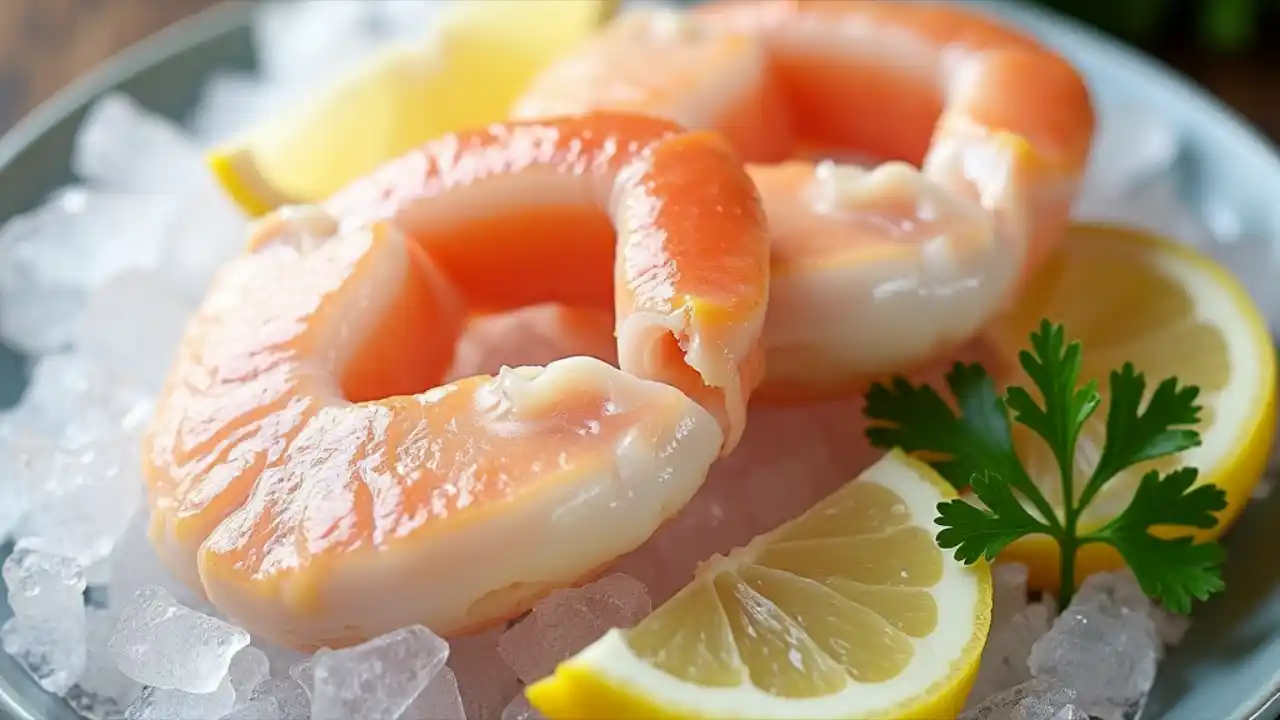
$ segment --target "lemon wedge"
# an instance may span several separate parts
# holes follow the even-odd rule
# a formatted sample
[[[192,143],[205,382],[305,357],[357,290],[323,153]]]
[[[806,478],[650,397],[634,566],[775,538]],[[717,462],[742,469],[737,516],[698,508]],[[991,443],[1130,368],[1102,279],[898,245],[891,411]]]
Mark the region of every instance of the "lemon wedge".
[[[550,718],[780,718],[953,717],[960,709],[971,686],[989,626],[992,581],[986,563],[965,567],[938,548],[934,541],[936,504],[955,495],[950,486],[925,464],[894,451],[800,517],[728,554],[712,558],[699,568],[692,582],[630,631],[614,629],[525,691],[532,704]]]
[[[249,214],[257,216],[283,204],[319,201],[384,162],[433,137],[449,132],[503,120],[509,107],[534,75],[615,14],[619,0],[455,0],[444,14],[433,38],[419,46],[392,46],[293,109],[251,129],[208,153],[207,163],[229,195]]]
[[[1068,338],[1083,342],[1082,382],[1095,379],[1104,399],[1082,432],[1077,452],[1075,488],[1085,487],[1083,479],[1095,466],[1105,433],[1107,375],[1129,361],[1146,376],[1149,393],[1160,380],[1175,375],[1181,384],[1200,386],[1202,446],[1132,468],[1109,483],[1080,517],[1080,533],[1100,527],[1126,507],[1141,475],[1155,468],[1165,472],[1184,465],[1199,468],[1199,482],[1215,483],[1226,492],[1228,504],[1215,528],[1197,533],[1200,540],[1220,536],[1240,513],[1266,466],[1275,427],[1276,361],[1274,345],[1263,318],[1239,282],[1216,262],[1188,247],[1139,231],[1103,225],[1076,225],[1069,230],[1059,250],[1030,281],[1015,307],[992,327],[990,337],[998,358],[1014,358],[1042,317],[1064,325]],[[1041,535],[1017,540],[1004,551],[1001,558],[1026,563],[1034,586],[1056,590],[1060,576],[1057,545]],[[1061,505],[1061,487],[1056,464],[1045,442],[1021,426],[1015,426],[1015,444],[1027,470],[1052,504]],[[1086,545],[1077,557],[1078,580],[1096,571],[1123,567],[1123,560],[1109,545]],[[997,373],[998,382],[1033,387],[1017,366]]]

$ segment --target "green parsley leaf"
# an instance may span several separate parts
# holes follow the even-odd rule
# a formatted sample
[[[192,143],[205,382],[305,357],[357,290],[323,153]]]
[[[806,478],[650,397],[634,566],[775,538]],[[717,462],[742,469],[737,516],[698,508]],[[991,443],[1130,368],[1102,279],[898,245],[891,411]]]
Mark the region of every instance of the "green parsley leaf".
[[[1192,599],[1202,600],[1223,587],[1218,568],[1224,558],[1222,550],[1216,543],[1194,543],[1190,537],[1164,538],[1152,534],[1152,528],[1172,526],[1207,529],[1219,522],[1215,514],[1227,507],[1226,494],[1221,488],[1210,485],[1195,486],[1198,473],[1194,468],[1181,468],[1161,477],[1156,470],[1143,475],[1131,503],[1123,512],[1102,528],[1082,538],[1081,543],[1102,542],[1112,545],[1124,558],[1147,594],[1160,599],[1165,606],[1176,612],[1189,612]]]
[[[1039,391],[1044,403],[1043,407],[1037,404],[1026,390],[1017,386],[1007,388],[1007,405],[1013,412],[1015,421],[1031,429],[1043,438],[1052,451],[1065,478],[1070,482],[1075,450],[1080,430],[1101,401],[1095,382],[1091,381],[1083,387],[1077,388],[1082,354],[1080,342],[1064,343],[1065,334],[1062,326],[1054,326],[1045,319],[1031,337],[1034,353],[1026,350],[1019,352],[1020,364]]]
[[[1106,438],[1099,462],[1081,498],[1081,504],[1087,505],[1106,482],[1126,468],[1144,461],[1184,451],[1200,444],[1199,434],[1193,428],[1199,421],[1199,406],[1195,404],[1200,390],[1195,387],[1179,387],[1176,378],[1168,378],[1159,384],[1144,410],[1140,410],[1146,387],[1144,375],[1136,372],[1131,363],[1125,363],[1121,370],[1110,373],[1109,384],[1111,399],[1106,426]]]
[[[1030,514],[1014,494],[1009,485],[990,473],[973,476],[971,487],[986,508],[958,499],[940,503],[937,508],[939,515],[936,522],[944,528],[937,534],[937,543],[944,549],[955,548],[955,558],[969,565],[982,557],[991,560],[1010,543],[1024,536],[1035,534],[1053,534],[1052,528]]]
[[[1196,447],[1201,441],[1194,427],[1199,421],[1198,388],[1179,385],[1175,377],[1162,381],[1147,399],[1145,377],[1127,363],[1109,376],[1109,406],[1102,454],[1082,493],[1073,488],[1077,444],[1082,427],[1102,402],[1095,382],[1080,383],[1083,351],[1079,342],[1067,342],[1064,327],[1045,320],[1031,335],[1031,347],[1018,356],[1040,399],[1018,386],[1009,387],[1002,397],[981,365],[957,363],[945,378],[954,402],[950,404],[929,385],[915,385],[901,377],[869,389],[864,412],[871,423],[865,433],[873,446],[884,449],[896,447],[923,457],[957,489],[970,489],[981,506],[962,498],[938,504],[938,544],[964,563],[993,558],[1009,544],[1027,535],[1045,534],[1055,539],[1060,550],[1062,604],[1066,606],[1074,589],[1076,552],[1085,543],[1106,543],[1117,549],[1147,592],[1174,611],[1187,612],[1193,599],[1202,599],[1222,588],[1219,570],[1224,554],[1216,542],[1196,543],[1188,536],[1167,538],[1153,533],[1153,528],[1211,528],[1218,522],[1215,513],[1225,507],[1225,493],[1210,485],[1196,485],[1197,472],[1189,467],[1163,476],[1153,471],[1142,478],[1129,506],[1101,529],[1082,536],[1077,527],[1085,508],[1114,477],[1134,465]],[[1012,444],[1011,419],[1045,439],[1057,462],[1065,508],[1054,508],[1026,472]]]
[[[956,363],[945,378],[950,391],[960,409],[959,415],[928,385],[915,386],[903,377],[894,378],[890,386],[875,383],[867,393],[864,414],[874,424],[865,431],[872,446],[886,450],[899,447],[908,452],[927,452],[944,456],[931,464],[946,480],[958,489],[965,489],[975,475],[989,471],[1005,476],[1025,474],[1013,451],[1012,439],[1007,412],[984,368],[978,364]]]

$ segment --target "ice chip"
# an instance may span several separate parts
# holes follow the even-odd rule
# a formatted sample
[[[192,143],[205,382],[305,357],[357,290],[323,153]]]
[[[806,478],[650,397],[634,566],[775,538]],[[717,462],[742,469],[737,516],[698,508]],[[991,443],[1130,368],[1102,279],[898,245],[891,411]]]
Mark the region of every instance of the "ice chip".
[[[1073,705],[1066,705],[1055,714],[1051,720],[1091,720],[1088,714]]]
[[[454,673],[445,666],[418,695],[404,712],[399,716],[399,720],[466,720],[469,716],[465,710]],[[474,716],[481,719],[486,716]]]
[[[1180,644],[1187,631],[1191,628],[1191,617],[1170,612],[1162,607],[1157,606],[1152,609],[1152,619],[1158,639],[1165,646],[1175,646]]]
[[[171,595],[161,587],[147,586],[138,591],[133,602],[123,610],[109,645],[111,656],[126,675],[143,684],[166,690],[179,690],[190,693],[214,693],[225,680],[233,655],[249,644],[249,634],[242,629],[177,604]]]
[[[249,700],[255,687],[269,676],[270,666],[268,656],[260,649],[251,645],[242,649],[233,656],[228,669],[228,678],[236,694],[236,701],[239,705]]]
[[[184,331],[188,316],[194,309],[194,304],[158,272],[144,270],[132,270],[118,274],[90,294],[77,326],[76,350],[102,367],[156,394],[160,391]]]
[[[271,104],[272,86],[249,74],[241,72],[216,72],[204,84],[201,98],[187,123],[200,143],[207,146],[224,141],[266,116]]]
[[[521,685],[516,675],[498,653],[497,643],[504,629],[496,628],[483,633],[456,638],[450,641],[449,666],[456,678],[468,718],[493,718],[498,716],[511,698],[519,694]]]
[[[296,720],[297,716],[284,716],[278,703],[273,697],[263,697],[238,706],[230,712],[222,716],[221,720]]]
[[[116,621],[115,615],[103,609],[89,607],[86,616],[87,654],[85,671],[77,684],[67,695],[67,701],[80,715],[97,720],[115,720],[123,716],[124,711],[137,697],[143,689],[141,685],[121,672],[108,652],[108,643],[114,632]]]
[[[283,85],[306,88],[315,86],[349,70],[359,62],[369,57],[379,44],[375,34],[375,4],[364,0],[302,0],[288,3],[262,3],[256,9],[253,25],[255,47],[260,71],[269,81]]]
[[[174,195],[105,192],[75,187],[60,190],[38,208],[11,220],[0,231],[0,241],[7,251],[0,255],[0,334],[17,349],[36,356],[63,349],[71,340],[86,293],[118,272],[128,268],[153,267],[158,263],[165,231],[177,207]]]
[[[214,614],[214,609],[203,596],[176,578],[161,562],[147,536],[150,512],[144,504],[136,508],[124,535],[117,543],[107,561],[109,566],[109,584],[107,588],[107,606],[117,614],[133,603],[137,593],[144,587],[155,586],[163,588],[181,605],[204,614]]]
[[[439,17],[444,4],[433,0],[373,0],[371,8],[374,32],[378,35],[390,39],[399,39],[409,43],[420,44],[428,41],[438,27],[435,22]]]
[[[21,423],[34,433],[72,446],[121,434],[135,435],[149,416],[152,404],[144,392],[124,379],[77,353],[60,353],[42,357],[34,364],[26,390],[14,411]]]
[[[302,688],[309,698],[313,697],[314,687],[314,657],[305,659],[294,664],[289,668],[288,673],[291,678]]]
[[[310,701],[307,694],[297,682],[288,678],[269,678],[258,685],[254,690],[250,699],[254,701],[270,699],[275,702],[281,716],[285,720],[306,720],[310,715]]]
[[[1028,661],[1032,676],[1058,682],[1076,689],[1080,695],[1072,701],[1088,714],[1109,720],[1128,717],[1140,710],[1153,683],[1161,647],[1151,615],[1151,604],[1137,585],[1126,578],[1127,573],[1101,573],[1090,577],[1044,636],[1032,648]]]
[[[20,543],[5,560],[1,571],[8,590],[9,605],[16,618],[20,618],[38,615],[51,607],[83,605],[83,595],[86,585],[82,566],[71,558],[42,552],[24,543]]]
[[[31,491],[25,469],[28,463],[28,450],[25,439],[17,430],[12,428],[8,418],[0,419],[0,544],[8,539],[24,517],[30,500]]]
[[[66,693],[84,673],[86,662],[86,621],[83,595],[86,585],[82,567],[72,559],[38,551],[19,543],[3,565],[3,576],[9,590],[8,597],[14,617],[6,622],[0,632],[4,650],[16,659],[47,691],[61,695]]]
[[[1034,679],[987,698],[961,715],[957,720],[1053,720],[1058,713],[1074,701],[1076,692],[1049,680]]]
[[[131,98],[119,93],[112,93],[99,100],[91,107],[77,133],[72,159],[73,170],[81,178],[103,187],[130,192],[170,192],[195,182],[203,175],[203,160],[199,149],[175,123],[144,108]]]
[[[221,717],[233,709],[235,693],[225,679],[212,692],[199,694],[170,689],[151,687],[145,688],[128,708],[125,713],[126,720],[207,720]]]
[[[366,720],[395,720],[440,671],[447,658],[449,647],[446,642],[421,625],[400,629],[353,647],[337,650],[323,649],[316,653],[313,665],[312,714],[314,720],[346,720],[351,717]]]
[[[249,219],[222,189],[206,182],[195,188],[186,196],[165,233],[166,238],[161,254],[159,270],[190,303],[195,304],[202,298],[218,269],[227,261],[241,252],[248,233]]]
[[[1078,602],[1103,606],[1115,612],[1124,610],[1147,615],[1152,621],[1157,639],[1161,645],[1177,645],[1190,626],[1190,618],[1170,612],[1150,600],[1142,589],[1132,571],[1127,569],[1090,575],[1082,584],[1076,596]]]
[[[55,454],[49,473],[33,490],[23,529],[30,543],[46,551],[75,558],[86,567],[107,558],[115,544],[126,531],[130,520],[142,497],[142,485],[136,447],[133,442],[117,437],[106,437],[77,447],[61,449]]]
[[[504,633],[499,639],[498,652],[523,682],[529,683],[550,674],[556,664],[583,649],[610,628],[631,626],[650,612],[651,606],[645,586],[633,578],[619,573],[582,587],[555,591],[536,605],[528,616]]]
[[[992,567],[993,596],[992,625],[997,624],[1000,620],[1011,618],[1027,606],[1027,598],[1029,571],[1024,564],[1001,562]]]
[[[971,704],[989,696],[1030,680],[1031,676],[1028,659],[1032,646],[1051,628],[1056,610],[1051,601],[1043,600],[1023,607],[1012,615],[999,615],[998,604],[993,616],[991,627],[970,697]]]
[[[522,691],[506,706],[501,715],[501,720],[543,720],[543,716],[531,705]]]

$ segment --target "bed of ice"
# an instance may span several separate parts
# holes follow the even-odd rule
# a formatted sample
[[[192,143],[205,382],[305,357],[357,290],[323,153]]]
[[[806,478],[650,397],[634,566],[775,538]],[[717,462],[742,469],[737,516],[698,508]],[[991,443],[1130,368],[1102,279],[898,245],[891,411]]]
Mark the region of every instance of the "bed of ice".
[[[257,19],[262,75],[223,74],[211,79],[200,107],[182,128],[142,109],[125,96],[105,97],[93,108],[79,134],[73,162],[79,181],[0,230],[0,338],[30,358],[31,381],[20,403],[0,418],[0,539],[14,543],[3,569],[14,617],[2,626],[3,647],[44,686],[89,718],[287,720],[342,718],[426,720],[535,718],[518,690],[612,626],[631,625],[673,592],[697,560],[738,543],[799,511],[820,493],[781,496],[767,483],[748,484],[777,514],[768,518],[736,515],[717,478],[751,471],[763,478],[779,468],[746,468],[730,459],[682,515],[600,581],[552,595],[512,626],[447,643],[422,627],[408,627],[353,648],[321,651],[309,657],[260,642],[222,618],[197,595],[168,576],[148,546],[135,443],[185,322],[220,262],[237,252],[247,221],[204,173],[200,150],[359,60],[390,38],[421,34],[432,11],[427,2],[362,1],[266,7]],[[1051,597],[1028,598],[1025,567],[999,566],[992,632],[965,719],[1131,718],[1139,713],[1164,648],[1178,640],[1187,623],[1154,609],[1127,573],[1093,576],[1060,616]],[[1227,256],[1235,268],[1272,269],[1268,247],[1244,236],[1228,207],[1201,222],[1180,207],[1170,172],[1179,159],[1180,139],[1166,123],[1135,108],[1103,108],[1100,140],[1078,215],[1137,223]],[[832,430],[846,433],[854,408],[835,405],[769,421],[756,437],[792,448]],[[1280,300],[1258,274],[1244,278],[1273,322],[1280,320]],[[840,478],[862,460],[853,456],[829,459]]]

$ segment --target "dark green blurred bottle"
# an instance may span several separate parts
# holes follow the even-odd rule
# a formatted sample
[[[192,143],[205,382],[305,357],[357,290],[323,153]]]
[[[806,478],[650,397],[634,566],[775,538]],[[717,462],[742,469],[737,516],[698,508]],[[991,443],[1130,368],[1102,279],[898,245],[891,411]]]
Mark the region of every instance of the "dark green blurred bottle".
[[[1043,4],[1080,19],[1114,35],[1139,44],[1149,44],[1158,40],[1163,33],[1181,30],[1177,25],[1190,22],[1192,33],[1207,49],[1217,52],[1239,52],[1252,49],[1265,14],[1280,10],[1280,0],[1038,0]]]

